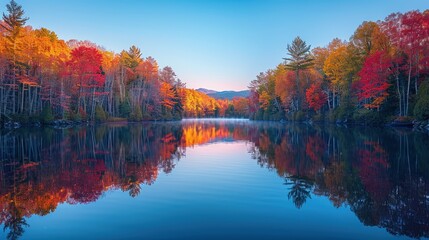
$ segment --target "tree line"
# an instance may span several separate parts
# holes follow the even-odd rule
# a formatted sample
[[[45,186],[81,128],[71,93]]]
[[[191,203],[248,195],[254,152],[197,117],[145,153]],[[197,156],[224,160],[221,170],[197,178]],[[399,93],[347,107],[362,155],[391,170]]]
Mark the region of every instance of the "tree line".
[[[133,46],[118,53],[108,51],[92,42],[75,40],[63,41],[54,32],[45,28],[35,29],[26,25],[27,19],[21,6],[11,0],[1,22],[0,33],[0,123],[9,121],[50,123],[56,119],[66,119],[74,121],[114,121],[173,120],[185,117],[248,117],[259,120],[274,120],[352,122],[375,124],[394,121],[424,120],[429,118],[429,10],[390,14],[384,21],[362,23],[348,41],[334,39],[325,47],[312,48],[298,36],[287,48],[287,57],[275,68],[261,73],[250,83],[251,97],[231,100],[217,100],[197,91],[186,88],[186,84],[177,77],[173,69],[168,66],[160,68],[156,60],[149,56],[144,58],[139,47]]]
[[[49,123],[56,119],[66,119],[76,121],[112,121],[173,120],[185,117],[202,117],[247,116],[246,108],[237,103],[244,100],[227,101],[217,100],[186,88],[186,84],[179,79],[171,67],[160,68],[156,60],[150,56],[142,57],[141,49],[135,46],[117,53],[108,51],[92,42],[75,40],[63,41],[54,32],[45,28],[35,29],[25,24],[28,20],[22,7],[13,0],[7,6],[7,12],[3,14],[0,31],[0,122],[13,121],[25,122],[38,121]]]
[[[347,122],[351,121],[377,124],[390,121],[409,121],[413,118],[424,120],[429,118],[429,9],[423,12],[417,11],[391,14],[382,21],[375,22],[365,21],[358,27],[347,42],[336,38],[325,47],[312,48],[298,36],[287,47],[287,57],[274,69],[270,69],[259,74],[250,84],[251,95],[249,99],[249,106],[252,119],[269,120],[305,120],[341,122]]]

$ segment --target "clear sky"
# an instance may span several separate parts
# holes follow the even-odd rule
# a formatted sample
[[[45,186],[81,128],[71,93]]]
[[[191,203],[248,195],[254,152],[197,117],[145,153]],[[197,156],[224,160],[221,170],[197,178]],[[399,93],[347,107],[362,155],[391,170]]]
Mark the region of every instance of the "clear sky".
[[[424,10],[429,8],[429,0],[313,0],[285,0],[281,1],[257,0],[199,0],[77,0],[16,0],[26,10],[26,16],[30,17],[28,24],[36,28],[44,27],[56,32],[59,37],[66,40],[73,39],[93,41],[109,50],[117,52],[135,45],[141,49],[144,57],[151,56],[155,58],[161,67],[171,66],[182,81],[186,82],[188,87],[193,88],[203,87],[216,90],[245,90],[249,83],[260,72],[276,66],[286,55],[286,46],[298,35],[313,47],[325,46],[335,37],[348,40],[356,28],[365,20],[381,20],[393,12],[403,12],[411,10]],[[9,0],[2,0],[2,12],[6,12],[5,5]]]

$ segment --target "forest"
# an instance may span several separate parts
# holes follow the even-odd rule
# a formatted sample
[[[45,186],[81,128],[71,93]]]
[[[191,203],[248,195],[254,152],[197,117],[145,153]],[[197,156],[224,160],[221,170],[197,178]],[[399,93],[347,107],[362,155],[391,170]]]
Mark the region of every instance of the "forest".
[[[172,68],[168,66],[160,68],[155,59],[149,56],[143,57],[140,47],[134,46],[117,54],[89,41],[70,40],[66,41],[58,38],[56,33],[45,28],[35,29],[25,24],[28,20],[22,7],[13,0],[7,6],[7,13],[3,14],[0,31],[0,123],[14,121],[21,123],[51,123],[57,119],[65,119],[77,122],[82,121],[102,122],[107,121],[175,120],[185,117],[247,117],[247,99],[217,100],[191,89],[186,89],[186,84],[179,79]]]
[[[264,120],[321,121],[344,123],[382,124],[387,122],[408,123],[415,119],[420,120],[429,120],[429,9],[423,12],[413,11],[402,13],[394,13],[388,16],[382,21],[375,22],[365,21],[358,27],[347,42],[335,37],[326,47],[319,47],[313,48],[299,37],[295,38],[292,43],[287,45],[287,55],[277,67],[260,73],[250,84],[251,95],[249,101],[249,108],[252,119]]]
[[[286,58],[276,67],[260,73],[249,85],[250,98],[236,98],[232,100],[215,99],[195,90],[187,88],[185,83],[177,77],[173,69],[167,66],[161,68],[152,56],[144,57],[140,48],[135,45],[117,54],[89,41],[59,39],[56,33],[45,28],[35,29],[25,24],[28,20],[22,7],[13,0],[7,6],[7,12],[3,14],[0,31],[0,124],[14,122],[35,124],[50,124],[59,119],[75,122],[89,121],[93,122],[116,121],[174,120],[197,117],[236,117],[265,120],[304,121],[371,124],[377,125],[391,122],[401,124],[411,124],[413,120],[426,121],[429,117],[429,10],[393,14],[378,22],[365,21],[355,31],[348,41],[335,38],[327,46],[313,48],[298,36],[287,47]]]

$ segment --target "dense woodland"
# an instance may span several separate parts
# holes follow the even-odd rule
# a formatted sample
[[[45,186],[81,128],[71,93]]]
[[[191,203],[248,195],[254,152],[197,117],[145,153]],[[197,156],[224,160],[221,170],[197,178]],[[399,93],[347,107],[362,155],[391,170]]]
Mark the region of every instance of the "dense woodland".
[[[0,31],[0,121],[39,122],[48,123],[56,119],[66,119],[76,121],[115,121],[170,120],[185,117],[213,117],[236,116],[247,117],[247,99],[238,99],[231,101],[214,99],[190,89],[178,78],[171,67],[160,68],[153,57],[142,57],[141,49],[135,46],[118,53],[110,52],[92,42],[73,40],[66,41],[59,39],[55,33],[45,28],[37,29],[25,25],[27,20],[22,7],[12,0],[7,6],[7,12],[3,14]]]
[[[420,120],[429,119],[429,9],[423,12],[417,11],[390,14],[384,21],[372,22],[363,22],[356,30],[348,42],[335,38],[325,47],[310,48],[305,41],[298,37],[287,47],[287,56],[284,61],[275,68],[259,74],[250,84],[251,93],[250,102],[251,118],[267,120],[302,120],[329,121],[373,123],[382,123],[388,121],[409,121],[414,117]]]
[[[173,120],[188,117],[240,117],[263,120],[321,121],[378,124],[395,121],[409,122],[414,119],[425,120],[429,118],[429,10],[390,14],[384,21],[362,23],[347,42],[336,38],[325,47],[312,48],[298,36],[287,48],[287,57],[275,68],[259,74],[250,84],[251,97],[228,100],[214,99],[201,92],[186,88],[186,84],[179,79],[171,67],[159,67],[155,59],[149,56],[144,58],[140,48],[133,46],[119,53],[110,52],[92,42],[73,40],[66,41],[59,39],[55,33],[45,28],[35,29],[26,25],[27,20],[22,7],[12,0],[7,6],[7,12],[3,14],[0,31],[0,122],[17,121],[21,123],[35,122],[50,123],[57,119],[65,119],[75,121],[114,121]]]

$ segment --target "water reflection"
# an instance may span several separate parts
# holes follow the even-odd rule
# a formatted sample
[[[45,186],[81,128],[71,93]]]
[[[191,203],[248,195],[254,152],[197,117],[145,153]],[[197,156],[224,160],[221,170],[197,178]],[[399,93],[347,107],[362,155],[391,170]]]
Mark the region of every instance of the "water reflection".
[[[74,204],[95,202],[106,190],[117,189],[128,192],[131,197],[139,196],[142,184],[150,185],[155,182],[160,171],[170,173],[186,152],[186,148],[216,142],[247,141],[249,152],[259,165],[275,170],[279,176],[283,177],[287,196],[284,201],[292,201],[297,208],[303,208],[312,195],[325,196],[337,207],[347,205],[364,225],[380,227],[395,235],[404,235],[415,238],[429,237],[429,135],[402,130],[392,130],[310,126],[302,125],[285,125],[274,123],[255,123],[247,121],[211,121],[207,120],[136,125],[106,125],[63,130],[51,129],[25,129],[0,133],[0,223],[4,226],[8,239],[19,239],[27,226],[26,219],[34,215],[44,216],[54,211],[60,203]]]

